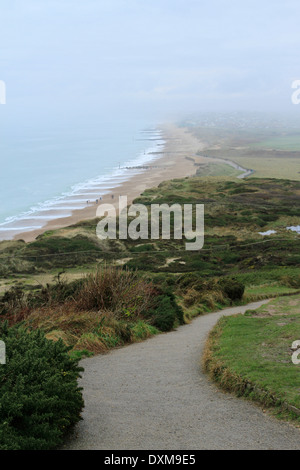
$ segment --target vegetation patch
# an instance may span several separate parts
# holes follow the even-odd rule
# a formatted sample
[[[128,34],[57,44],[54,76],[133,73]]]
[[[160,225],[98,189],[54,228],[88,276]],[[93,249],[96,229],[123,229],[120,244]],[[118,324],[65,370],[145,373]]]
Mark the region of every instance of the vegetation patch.
[[[76,356],[94,353],[105,353],[108,349],[144,339],[163,331],[168,331],[184,322],[182,309],[177,302],[174,294],[168,285],[153,281],[130,270],[114,266],[104,266],[98,270],[74,281],[68,283],[59,276],[54,283],[33,291],[28,291],[20,286],[14,287],[4,293],[0,301],[0,317],[8,322],[9,326],[21,324],[32,330],[41,329],[48,339],[55,341],[61,340],[68,346],[72,347],[72,355],[76,350]]]
[[[42,344],[51,351],[64,349],[63,359],[51,359],[53,367],[49,375],[59,380],[65,359],[77,361],[82,357],[100,353],[171,330],[200,314],[262,298],[299,292],[300,288],[300,239],[297,233],[286,230],[286,226],[299,225],[300,182],[287,179],[259,178],[236,179],[237,171],[228,165],[210,165],[199,166],[198,176],[162,182],[157,188],[149,189],[133,202],[145,204],[150,210],[150,203],[205,204],[205,241],[203,249],[195,252],[185,250],[185,239],[129,240],[99,240],[96,235],[97,219],[81,222],[65,228],[44,233],[31,243],[20,241],[0,242],[0,320],[8,322],[8,335],[16,335],[17,328],[23,328],[22,338],[31,338],[34,345],[38,334],[43,338],[32,354],[41,354],[41,366],[48,374],[47,355]],[[298,317],[290,304],[283,319],[278,318],[270,311],[268,315],[250,315],[222,320],[210,338],[211,351],[207,366],[212,374],[229,389],[255,397],[260,389],[264,394],[263,402],[275,404],[279,409],[283,409],[285,401],[295,407],[299,405],[294,386],[300,386],[293,374],[300,372],[290,361],[292,339],[300,339],[294,330],[298,324]],[[28,363],[24,364],[20,385],[15,375],[20,369],[16,361],[11,363],[10,377],[20,397],[9,395],[11,403],[10,416],[3,415],[3,426],[0,430],[3,448],[11,448],[14,439],[17,448],[50,448],[60,441],[65,429],[77,420],[80,401],[70,384],[70,409],[66,408],[67,417],[64,422],[59,412],[61,404],[57,396],[51,398],[41,415],[51,423],[58,423],[55,431],[49,430],[39,421],[21,384],[27,380],[36,381]],[[25,420],[33,428],[34,440],[26,440],[23,434]],[[276,229],[276,234],[263,237],[258,233]],[[230,136],[224,135],[230,160]],[[225,338],[224,347],[219,348],[219,342]],[[226,168],[227,176],[218,176]],[[171,234],[175,220],[171,217]],[[29,420],[27,413],[31,413],[34,421]],[[292,387],[286,387],[288,377]],[[40,363],[34,361],[38,372]],[[3,376],[3,384],[10,378]],[[33,389],[37,404],[39,398]],[[280,357],[284,349],[287,356]],[[73,408],[73,396],[77,397]],[[253,142],[249,135],[249,145]]]
[[[52,449],[61,444],[64,436],[69,429],[80,420],[80,413],[83,407],[83,401],[81,391],[77,384],[77,380],[82,369],[78,367],[77,360],[70,358],[68,349],[61,339],[55,342],[47,340],[41,330],[30,331],[19,326],[9,328],[6,322],[0,322],[0,336],[6,345],[6,364],[0,367],[0,450],[45,450]]]

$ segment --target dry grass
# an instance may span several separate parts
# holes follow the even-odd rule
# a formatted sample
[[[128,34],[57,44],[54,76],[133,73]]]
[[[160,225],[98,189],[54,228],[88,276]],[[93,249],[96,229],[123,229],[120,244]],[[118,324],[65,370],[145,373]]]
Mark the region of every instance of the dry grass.
[[[59,280],[55,286],[48,285],[41,293],[37,304],[32,305],[22,293],[20,298],[18,290],[7,306],[8,312],[4,315],[11,325],[22,322],[30,328],[43,330],[48,338],[56,341],[60,339],[75,351],[86,351],[96,353],[105,353],[109,348],[144,339],[159,332],[144,319],[142,314],[150,307],[153,297],[154,289],[151,283],[138,276],[137,273],[112,266],[105,266],[95,272],[87,275],[79,281],[72,295],[68,290],[68,285]],[[63,297],[67,291],[67,297]]]
[[[158,331],[143,320],[128,321],[115,318],[114,312],[107,311],[76,311],[69,305],[68,307],[64,306],[57,307],[56,309],[49,308],[39,309],[31,312],[26,319],[25,324],[34,329],[40,328],[44,331],[47,338],[56,341],[60,339],[75,351],[80,351],[85,350],[96,354],[107,352],[110,348],[137,341],[149,337]]]
[[[77,296],[75,297],[73,307],[77,310],[98,310],[102,311],[109,310],[114,313],[115,319],[138,317],[149,305],[153,289],[151,284],[138,276],[136,272],[132,272],[128,270],[124,270],[111,266],[107,266],[99,269],[96,273],[87,275]]]

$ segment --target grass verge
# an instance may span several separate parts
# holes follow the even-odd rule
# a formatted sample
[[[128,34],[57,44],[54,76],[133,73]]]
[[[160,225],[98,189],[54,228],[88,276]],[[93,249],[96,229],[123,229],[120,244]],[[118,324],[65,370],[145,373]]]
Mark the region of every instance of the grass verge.
[[[248,311],[243,315],[236,315],[228,317],[222,317],[210,333],[205,348],[203,359],[203,365],[206,372],[225,390],[253,400],[273,410],[278,417],[288,418],[300,423],[300,366],[292,363],[292,343],[300,338],[300,295],[290,297],[279,297],[254,311]]]

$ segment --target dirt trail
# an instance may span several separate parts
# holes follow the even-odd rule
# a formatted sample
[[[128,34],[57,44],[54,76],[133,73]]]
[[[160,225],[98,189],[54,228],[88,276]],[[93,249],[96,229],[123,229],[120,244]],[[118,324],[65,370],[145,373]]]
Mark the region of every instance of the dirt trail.
[[[63,448],[69,449],[142,450],[262,449],[300,449],[300,431],[291,425],[281,422],[266,414],[257,406],[247,401],[222,392],[213,384],[201,370],[200,359],[208,332],[222,315],[228,315],[244,311],[249,308],[256,308],[265,302],[256,302],[243,307],[231,308],[196,318],[191,324],[179,327],[176,331],[154,337],[146,341],[115,350],[108,354],[82,360],[85,370],[82,380],[84,388],[85,408],[83,418]]]

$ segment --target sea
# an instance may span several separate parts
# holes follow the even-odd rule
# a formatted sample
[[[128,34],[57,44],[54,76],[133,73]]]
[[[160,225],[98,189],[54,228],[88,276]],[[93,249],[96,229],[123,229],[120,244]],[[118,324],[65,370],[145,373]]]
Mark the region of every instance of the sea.
[[[41,228],[50,220],[70,216],[73,210],[84,208],[91,201],[100,198],[133,176],[144,171],[146,166],[162,156],[165,143],[162,130],[153,122],[113,121],[108,122],[104,120],[97,127],[67,128],[36,132],[32,129],[23,133],[12,133],[2,134],[0,138],[1,171],[0,182],[0,195],[2,203],[0,209],[0,240],[8,240],[14,238],[17,234]]]

